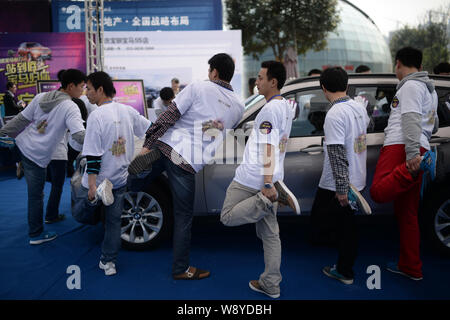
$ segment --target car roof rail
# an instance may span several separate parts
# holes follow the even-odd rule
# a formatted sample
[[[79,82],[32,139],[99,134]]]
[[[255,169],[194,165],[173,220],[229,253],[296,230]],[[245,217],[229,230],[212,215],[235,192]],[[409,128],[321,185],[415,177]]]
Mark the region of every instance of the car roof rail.
[[[348,78],[396,78],[396,75],[393,73],[370,73],[366,74],[360,73],[361,74],[351,73],[347,75],[350,77]],[[285,85],[289,85],[296,84],[304,82],[308,82],[312,80],[319,80],[321,76],[307,76],[299,78],[293,80],[287,81]],[[440,80],[450,80],[450,76],[448,75],[442,75],[430,74],[428,75],[431,79]]]
[[[351,74],[348,74],[349,78],[394,78],[397,76],[393,73],[379,73],[361,74],[363,73],[358,74],[354,73],[350,73]],[[301,78],[295,79],[287,82],[285,85],[289,85],[296,84],[313,80],[319,80],[321,76],[307,76]]]

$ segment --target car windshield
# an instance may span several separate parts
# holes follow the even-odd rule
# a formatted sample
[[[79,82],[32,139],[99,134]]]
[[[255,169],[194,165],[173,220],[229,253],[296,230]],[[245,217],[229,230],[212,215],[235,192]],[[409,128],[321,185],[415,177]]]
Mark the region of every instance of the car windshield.
[[[255,94],[246,99],[244,103],[245,107],[245,110],[249,109],[251,107],[255,104],[264,99],[264,97],[263,95]]]

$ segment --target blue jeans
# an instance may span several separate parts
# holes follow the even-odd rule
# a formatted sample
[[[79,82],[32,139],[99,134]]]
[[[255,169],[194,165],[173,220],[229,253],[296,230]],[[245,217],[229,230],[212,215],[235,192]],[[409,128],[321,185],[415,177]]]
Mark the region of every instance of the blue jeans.
[[[161,158],[153,163],[151,171],[134,176],[130,175],[128,178],[128,187],[130,191],[142,191],[145,185],[149,184],[165,170],[167,174],[173,200],[174,226],[173,233],[173,257],[172,274],[175,275],[185,272],[189,266],[189,262],[191,235],[191,230],[193,218],[193,210],[195,191],[195,175],[187,172],[176,165],[169,159],[162,154]]]
[[[126,186],[124,186],[113,190],[114,200],[113,204],[109,206],[105,206],[105,232],[101,250],[102,252],[100,259],[104,264],[108,262],[115,262],[121,246],[121,216],[123,209],[123,203],[126,190]],[[96,204],[92,204],[88,199],[88,189],[81,185],[78,190],[74,190],[75,194],[75,203],[72,209],[72,214],[75,216],[86,215],[90,215],[94,216],[96,211],[100,206],[104,206],[100,199]]]
[[[67,164],[67,160],[52,160],[47,167],[47,174],[49,175],[50,181],[52,185],[50,194],[47,205],[45,220],[54,220],[58,218],[58,210],[65,180]]]
[[[24,170],[24,175],[27,183],[28,199],[28,207],[27,209],[28,213],[29,235],[31,237],[39,236],[43,231],[43,216],[44,194],[43,192],[46,179],[46,168],[42,168],[26,157],[22,153],[21,155],[23,168]]]

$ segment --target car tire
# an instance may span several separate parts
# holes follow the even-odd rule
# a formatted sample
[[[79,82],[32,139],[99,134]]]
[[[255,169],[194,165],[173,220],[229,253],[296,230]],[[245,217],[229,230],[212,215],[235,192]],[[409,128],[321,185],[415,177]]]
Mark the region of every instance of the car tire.
[[[173,225],[172,202],[168,187],[162,187],[161,180],[163,179],[158,179],[143,191],[139,192],[126,192],[124,200],[124,207],[121,219],[121,238],[123,248],[137,251],[153,249],[158,247],[162,241],[168,239],[172,232]]]
[[[427,239],[434,249],[441,253],[450,256],[450,182],[435,184],[426,194],[423,206],[421,212],[421,219],[423,230]]]

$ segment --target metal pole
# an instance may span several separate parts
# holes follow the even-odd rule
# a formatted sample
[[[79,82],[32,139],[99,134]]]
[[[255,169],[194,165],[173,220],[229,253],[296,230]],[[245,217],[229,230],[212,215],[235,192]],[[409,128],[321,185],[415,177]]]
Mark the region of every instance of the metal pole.
[[[85,4],[84,8],[85,12],[85,36],[86,56],[86,71],[89,75],[90,71],[89,51],[90,45],[89,47],[89,43],[88,24],[89,26],[88,14],[89,0],[84,0],[84,4]]]
[[[98,62],[99,66],[98,70],[103,72],[104,68],[104,48],[103,44],[104,40],[103,41],[104,31],[104,0],[100,0],[100,7],[99,9],[100,13],[100,17],[97,30],[98,30],[98,41],[97,41],[99,48],[98,53],[99,51],[99,57]]]

